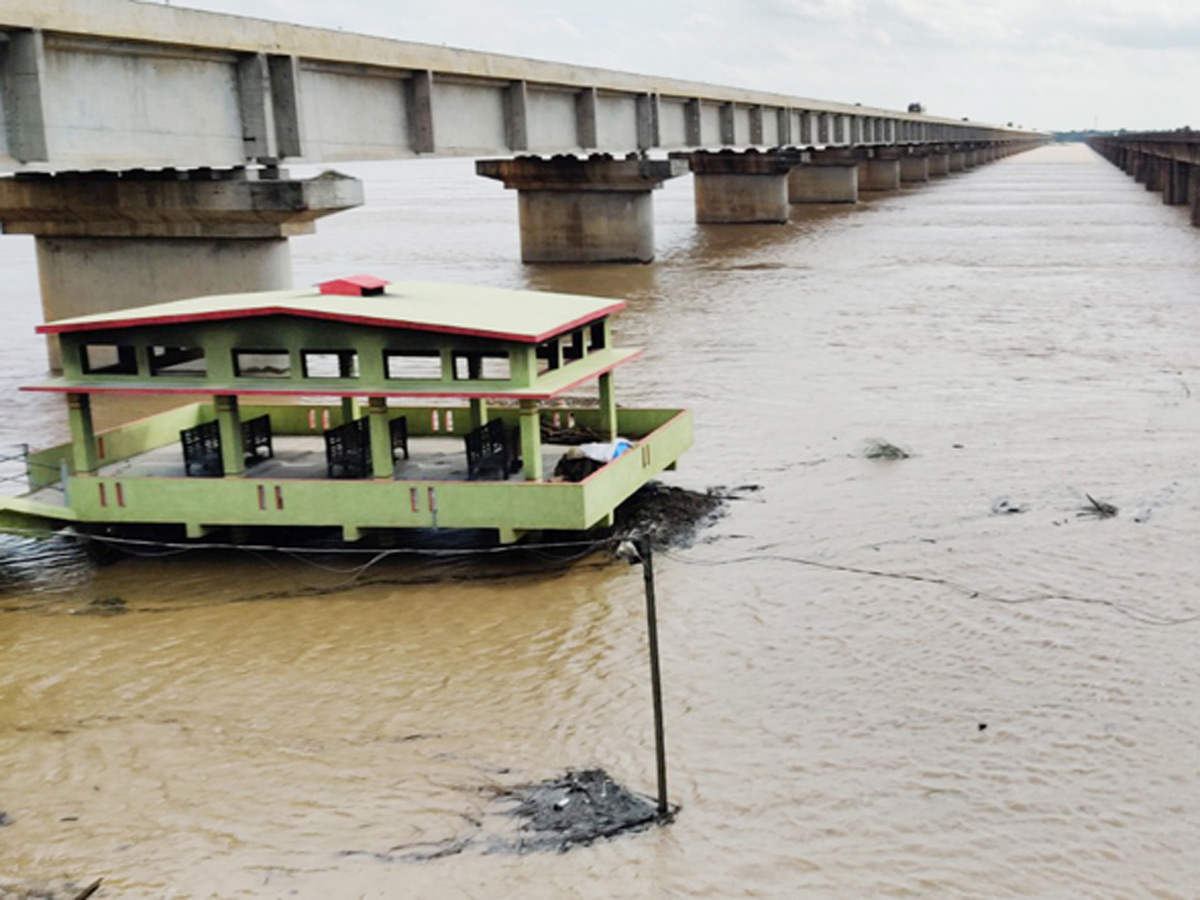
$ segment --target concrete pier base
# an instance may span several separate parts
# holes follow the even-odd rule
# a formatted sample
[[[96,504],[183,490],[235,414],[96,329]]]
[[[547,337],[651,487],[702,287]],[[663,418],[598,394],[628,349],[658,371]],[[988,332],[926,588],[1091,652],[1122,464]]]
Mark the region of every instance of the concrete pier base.
[[[1176,160],[1171,160],[1166,163],[1166,170],[1163,189],[1163,203],[1169,205],[1185,205],[1190,202],[1192,191],[1192,183],[1194,176],[1194,167],[1187,162]]]
[[[974,150],[968,150],[963,152],[964,162],[964,169],[973,169],[979,165],[978,151]]]
[[[696,222],[704,224],[735,223],[786,223],[788,216],[787,176],[697,174],[694,183]]]
[[[262,239],[192,239],[39,237],[35,241],[44,316],[49,321],[191,296],[288,288],[291,284],[290,246],[286,238]]]
[[[928,182],[930,175],[930,167],[929,156],[905,156],[900,159],[900,179],[902,183],[919,183]]]
[[[853,159],[822,158],[815,153],[812,161],[795,167],[789,173],[787,182],[789,202],[794,204],[811,203],[858,203],[858,163]]]
[[[1149,156],[1145,168],[1145,175],[1144,186],[1147,191],[1158,191],[1162,189],[1165,179],[1165,169],[1168,161],[1155,156]]]
[[[667,179],[688,173],[687,160],[615,159],[597,156],[582,160],[574,157],[535,158],[476,161],[477,175],[501,180],[507,189],[517,189],[522,262],[530,263],[551,262],[651,262],[654,257],[651,191],[659,187]]]
[[[961,172],[965,170],[966,166],[964,153],[960,151],[954,151],[949,154],[949,163],[948,167],[950,172]]]
[[[704,224],[786,223],[788,219],[788,174],[798,161],[798,154],[762,153],[701,153],[691,154],[689,162],[694,176],[694,190],[696,222]]]
[[[859,186],[861,190],[875,192],[894,191],[899,189],[901,184],[901,161],[897,158],[873,158],[860,162],[859,167]]]
[[[928,161],[929,173],[930,177],[939,177],[949,175],[950,155],[947,153],[935,153],[927,157]]]
[[[7,234],[34,234],[44,316],[49,321],[199,295],[285,288],[291,286],[289,237],[314,232],[316,218],[362,204],[362,184],[344,175],[295,181],[276,171],[264,179],[257,172],[242,170],[222,173],[182,173],[133,176],[93,175],[20,176],[0,180],[0,219]],[[50,368],[60,367],[55,340],[49,340]]]

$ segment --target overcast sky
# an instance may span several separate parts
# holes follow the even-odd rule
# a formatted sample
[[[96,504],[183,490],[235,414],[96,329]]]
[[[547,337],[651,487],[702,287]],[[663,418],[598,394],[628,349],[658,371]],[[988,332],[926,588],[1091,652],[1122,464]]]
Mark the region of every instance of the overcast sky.
[[[1200,2],[1189,0],[853,0],[565,0],[342,0],[172,0],[173,4],[424,42],[774,91],[814,98],[900,109],[917,100],[932,114],[1052,130],[1091,128],[1163,129],[1198,125],[1196,89],[1200,82]]]

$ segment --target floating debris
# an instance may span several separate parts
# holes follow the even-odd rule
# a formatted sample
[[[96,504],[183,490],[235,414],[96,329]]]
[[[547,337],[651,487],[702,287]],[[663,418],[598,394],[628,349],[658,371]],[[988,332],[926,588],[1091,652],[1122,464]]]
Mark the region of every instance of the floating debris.
[[[1028,511],[1028,507],[1023,504],[1014,503],[1007,498],[1001,498],[993,503],[991,510],[993,515],[1007,515],[1024,513]]]
[[[99,598],[91,600],[86,608],[76,611],[77,615],[114,616],[128,612],[126,601],[117,595],[112,597]]]
[[[563,776],[514,788],[501,796],[518,801],[511,815],[522,820],[521,835],[512,849],[521,852],[552,850],[561,852],[627,831],[644,828],[660,819],[655,803],[648,798],[634,794],[616,782],[602,769],[568,770]]]
[[[85,887],[81,888],[71,880],[55,882],[8,882],[0,877],[0,900],[86,900],[96,894],[102,883],[102,879],[97,879]]]
[[[492,800],[489,808],[462,815],[463,830],[442,840],[397,845],[383,852],[363,850],[343,850],[338,856],[368,856],[383,862],[422,863],[473,851],[481,855],[563,852],[601,840],[671,822],[678,808],[674,806],[661,816],[653,799],[630,791],[613,780],[602,768],[568,770],[564,775],[535,783],[486,789]]]
[[[1119,511],[1117,507],[1106,502],[1100,501],[1093,497],[1089,494],[1085,492],[1085,496],[1090,503],[1078,514],[1081,516],[1089,516],[1101,519],[1107,519],[1117,516]]]
[[[728,502],[762,489],[761,485],[750,484],[729,488],[719,486],[703,491],[696,491],[651,481],[640,489],[617,509],[614,536],[627,537],[644,534],[649,536],[656,548],[688,546],[698,531],[713,524],[727,513]]]
[[[868,459],[899,460],[910,458],[911,454],[902,448],[887,441],[879,439],[872,439],[867,442],[863,455]]]

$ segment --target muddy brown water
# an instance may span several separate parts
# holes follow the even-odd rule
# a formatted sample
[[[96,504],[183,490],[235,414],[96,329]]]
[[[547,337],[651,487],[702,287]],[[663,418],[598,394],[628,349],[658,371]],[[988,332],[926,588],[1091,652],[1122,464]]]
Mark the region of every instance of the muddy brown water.
[[[0,543],[0,804],[0,886],[105,882],[97,897],[1049,897],[1193,897],[1200,877],[1200,682],[1196,539],[1200,520],[1200,231],[1085,147],[1050,147],[846,209],[797,209],[787,227],[698,227],[692,222],[690,185],[676,181],[655,196],[659,259],[653,266],[522,267],[516,260],[515,198],[458,161],[366,166],[367,208],[322,221],[318,235],[293,241],[297,283],[360,271],[628,297],[618,336],[649,351],[617,378],[623,401],[692,406],[697,442],[670,483],[697,488],[759,483],[694,545],[657,558],[672,799],[683,807],[674,824],[558,854],[461,853],[417,862],[402,848],[447,846],[477,830],[497,789],[599,766],[627,787],[652,794],[654,771],[639,570],[593,555],[568,568],[452,562],[305,560],[259,554],[148,557],[97,570],[67,543]],[[10,390],[41,375],[32,248],[24,238],[0,238],[2,442],[46,443],[65,433],[59,401]],[[904,448],[909,459],[866,459],[871,440]],[[1088,494],[1120,509],[1113,519],[1084,514]]]

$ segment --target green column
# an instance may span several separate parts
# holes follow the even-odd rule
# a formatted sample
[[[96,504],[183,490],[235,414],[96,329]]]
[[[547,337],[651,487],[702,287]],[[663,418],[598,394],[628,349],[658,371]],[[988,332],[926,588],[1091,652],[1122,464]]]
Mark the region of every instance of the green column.
[[[245,469],[243,444],[238,400],[235,395],[217,395],[214,400],[221,442],[222,461],[225,476],[242,475]]]
[[[522,399],[520,409],[520,430],[524,477],[528,481],[540,481],[543,477],[543,468],[541,448],[540,419],[540,410],[535,400]]]
[[[90,404],[90,395],[71,393],[67,395],[70,428],[72,440],[72,459],[75,473],[94,472],[98,466],[96,443]]]
[[[470,398],[470,408],[471,426],[473,430],[481,427],[488,422],[488,407],[486,398]]]
[[[600,375],[599,380],[599,401],[602,433],[608,441],[615,440],[618,432],[618,420],[612,371]]]
[[[372,470],[373,476],[380,479],[391,479],[394,474],[394,460],[391,446],[386,397],[370,397],[368,409],[368,424],[370,437]]]
[[[354,369],[354,353],[349,351],[338,352],[338,370],[340,379],[350,379],[356,377]],[[358,398],[351,396],[346,396],[341,399],[342,419],[343,424],[353,421],[358,415]]]

